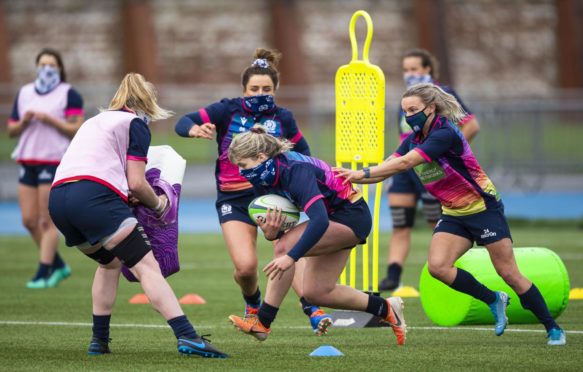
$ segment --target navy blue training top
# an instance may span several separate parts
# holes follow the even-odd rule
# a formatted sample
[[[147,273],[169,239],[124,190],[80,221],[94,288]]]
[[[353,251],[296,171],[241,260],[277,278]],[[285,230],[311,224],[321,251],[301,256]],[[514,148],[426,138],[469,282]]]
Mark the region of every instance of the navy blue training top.
[[[287,139],[295,144],[294,150],[306,155],[310,154],[309,146],[298,127],[292,114],[289,110],[277,106],[272,110],[256,116],[244,106],[242,98],[225,99],[182,117],[176,124],[175,129],[177,134],[183,137],[188,137],[189,132],[193,125],[198,125],[209,123],[216,125],[218,150],[219,156],[216,162],[215,176],[218,190],[228,192],[249,190],[253,187],[245,178],[240,175],[238,167],[230,162],[228,158],[228,149],[235,135],[248,131],[256,124],[260,124],[266,127],[270,135]]]

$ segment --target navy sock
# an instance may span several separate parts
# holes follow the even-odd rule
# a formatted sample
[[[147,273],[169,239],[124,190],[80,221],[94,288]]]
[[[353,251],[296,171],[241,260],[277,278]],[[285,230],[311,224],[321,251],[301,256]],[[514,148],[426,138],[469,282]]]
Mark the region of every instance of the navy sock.
[[[65,262],[62,259],[60,255],[56,251],[55,256],[52,264],[52,268],[53,272],[54,270],[63,268],[65,266]]]
[[[258,312],[258,317],[260,321],[266,328],[270,328],[271,324],[274,320],[276,316],[279,309],[270,305],[265,302],[263,302]]]
[[[39,264],[39,268],[38,266],[37,272],[33,280],[37,280],[43,278],[48,278],[49,276],[51,265],[40,263]]]
[[[552,316],[540,292],[537,287],[533,283],[529,290],[528,290],[523,294],[519,296],[522,307],[532,312],[546,328],[547,332],[553,328],[559,328],[559,327]]]
[[[463,269],[457,268],[457,274],[453,282],[450,287],[460,292],[465,293],[488,304],[491,304],[496,301],[496,296],[495,292],[489,289],[475,279],[473,275]]]
[[[171,327],[177,339],[183,336],[187,338],[193,339],[198,337],[198,336],[191,323],[187,319],[186,315],[182,315],[168,320],[168,323]]]
[[[105,342],[109,342],[109,335],[110,323],[111,315],[93,315],[93,326],[92,330],[93,334],[93,337]]]
[[[389,311],[387,302],[384,298],[377,296],[369,295],[367,307],[366,312],[374,315],[384,319],[387,317]]]
[[[307,316],[311,316],[313,312],[314,312],[319,309],[319,307],[312,304],[305,299],[305,297],[301,297],[300,300],[303,310],[303,311]]]
[[[247,305],[254,307],[259,307],[261,304],[261,293],[259,288],[257,288],[257,291],[252,295],[251,296],[243,295],[245,301]]]
[[[399,284],[402,271],[402,267],[400,264],[396,263],[391,263],[393,264],[388,265],[387,274],[387,278],[392,281]]]

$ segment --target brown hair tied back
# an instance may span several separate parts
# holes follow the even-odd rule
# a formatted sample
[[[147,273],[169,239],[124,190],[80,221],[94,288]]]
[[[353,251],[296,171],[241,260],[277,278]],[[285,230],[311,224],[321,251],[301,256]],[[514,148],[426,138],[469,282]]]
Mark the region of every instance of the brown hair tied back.
[[[279,72],[277,68],[282,55],[279,51],[272,49],[257,48],[252,58],[252,64],[243,71],[242,76],[242,85],[245,90],[250,78],[255,75],[269,75],[274,85],[274,89],[277,89],[279,82]]]

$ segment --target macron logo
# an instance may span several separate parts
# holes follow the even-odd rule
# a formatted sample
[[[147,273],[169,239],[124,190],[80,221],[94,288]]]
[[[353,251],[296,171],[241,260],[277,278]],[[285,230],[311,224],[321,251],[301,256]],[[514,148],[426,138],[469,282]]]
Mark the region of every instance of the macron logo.
[[[496,232],[490,232],[489,229],[484,229],[484,231],[481,237],[483,239],[491,237],[495,237],[497,235]]]

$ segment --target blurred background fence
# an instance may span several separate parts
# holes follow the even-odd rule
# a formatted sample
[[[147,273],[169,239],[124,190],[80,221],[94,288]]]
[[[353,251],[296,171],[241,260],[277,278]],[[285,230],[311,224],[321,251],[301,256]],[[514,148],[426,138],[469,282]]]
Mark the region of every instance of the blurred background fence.
[[[177,117],[224,98],[241,95],[240,73],[249,63],[256,47],[276,48],[282,51],[281,86],[277,93],[277,102],[292,110],[315,155],[329,161],[334,160],[334,74],[339,66],[348,63],[351,54],[347,23],[355,10],[363,9],[371,14],[375,30],[369,58],[384,71],[387,82],[386,122],[387,156],[397,145],[396,118],[400,95],[404,89],[400,63],[402,54],[408,49],[420,47],[430,50],[440,61],[440,82],[454,87],[478,119],[482,129],[472,146],[479,160],[501,191],[537,192],[542,191],[583,192],[583,62],[583,0],[194,0],[2,0],[0,4],[0,131],[5,126],[18,88],[34,78],[34,58],[41,48],[48,46],[62,51],[69,81],[84,97],[87,118],[107,105],[124,73],[130,71],[141,72],[159,88],[161,105],[176,112],[176,118],[152,125],[153,144],[170,144],[187,159],[190,167],[187,173],[199,186],[185,189],[187,196],[210,195],[214,192],[213,173],[216,146],[214,142],[182,139],[174,134],[173,126]],[[16,141],[0,134],[0,200],[15,199],[17,168],[9,158]],[[357,37],[363,38],[364,22],[357,24]]]
[[[543,190],[552,191],[583,191],[583,91],[562,91],[544,99],[509,98],[489,99],[471,98],[466,102],[479,121],[482,130],[471,145],[479,161],[502,191],[538,192]],[[215,141],[183,139],[174,133],[174,124],[178,117],[224,97],[235,97],[241,92],[239,86],[176,85],[160,84],[161,104],[177,113],[173,119],[153,124],[153,145],[170,144],[187,160],[193,177],[199,180],[202,172],[201,188],[190,193],[185,189],[186,195],[212,195],[214,188],[212,184],[212,174],[217,152]],[[315,155],[334,163],[334,129],[335,123],[334,90],[330,87],[316,91],[289,87],[277,97],[287,102],[297,102],[290,106]],[[0,142],[0,174],[5,174],[4,180],[0,179],[0,199],[14,199],[16,195],[14,185],[17,166],[10,161],[10,154],[17,141],[2,135]],[[87,101],[87,116],[97,113],[100,107],[105,107],[117,87],[113,85],[81,85],[77,87]],[[390,155],[399,143],[396,122],[399,96],[388,97],[386,105],[386,156]],[[0,96],[15,97],[14,86],[0,86]],[[12,106],[9,100],[0,105],[0,116],[8,116]]]

